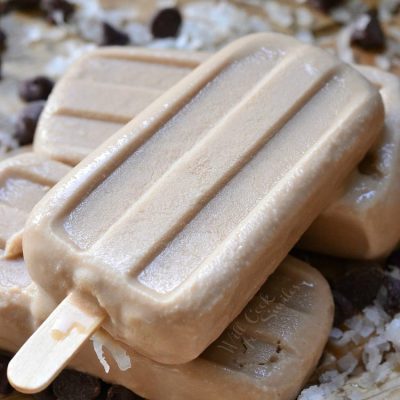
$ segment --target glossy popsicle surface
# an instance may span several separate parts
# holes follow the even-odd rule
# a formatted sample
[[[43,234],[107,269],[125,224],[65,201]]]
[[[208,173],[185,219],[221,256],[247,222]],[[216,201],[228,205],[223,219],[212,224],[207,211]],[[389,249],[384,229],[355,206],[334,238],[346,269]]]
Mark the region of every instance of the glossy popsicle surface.
[[[260,34],[238,40],[208,60],[162,96],[79,165],[35,208],[24,235],[24,252],[32,278],[58,302],[72,290],[91,298],[106,311],[108,318],[104,326],[111,334],[150,358],[166,363],[183,363],[198,356],[238,314],[283,259],[311,222],[327,204],[346,176],[359,161],[375,139],[383,123],[383,107],[378,91],[356,72],[323,51],[282,35]]]

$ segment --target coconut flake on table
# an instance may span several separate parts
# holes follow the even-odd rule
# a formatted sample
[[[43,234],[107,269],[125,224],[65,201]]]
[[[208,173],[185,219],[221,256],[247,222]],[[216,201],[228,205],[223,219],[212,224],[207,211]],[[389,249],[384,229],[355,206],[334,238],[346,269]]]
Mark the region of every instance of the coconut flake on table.
[[[295,19],[294,20],[293,10],[289,6],[283,5],[276,1],[269,1],[265,3],[264,8],[271,21],[272,22],[282,28],[287,28],[291,27],[294,23]]]
[[[314,21],[314,17],[310,10],[304,7],[300,7],[295,10],[296,21],[297,25],[301,27],[302,28],[307,28],[311,29],[313,25]]]
[[[350,41],[353,29],[351,26],[347,26],[341,29],[341,30],[337,35],[336,44],[337,54],[339,58],[343,61],[347,63],[354,63],[355,61],[354,55],[350,45]]]
[[[97,47],[95,44],[87,43],[83,43],[74,39],[72,39],[63,43],[63,53],[56,56],[48,62],[44,69],[45,73],[50,77],[54,79],[58,79],[73,62],[80,57],[88,52],[93,50]]]
[[[103,348],[107,349],[115,361],[118,367],[121,371],[125,371],[131,368],[131,360],[125,349],[112,339],[104,332],[98,330],[90,339],[93,344],[93,348],[98,359],[100,363],[103,367],[107,374],[110,370],[110,366],[106,359],[104,353]]]

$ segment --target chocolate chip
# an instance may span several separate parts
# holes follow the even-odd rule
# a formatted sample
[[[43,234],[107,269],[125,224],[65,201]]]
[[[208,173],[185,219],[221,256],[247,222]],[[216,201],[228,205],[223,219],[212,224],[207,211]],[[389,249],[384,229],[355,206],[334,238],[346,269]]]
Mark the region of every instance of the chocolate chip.
[[[1,4],[0,13],[2,14],[7,13],[14,10],[19,11],[31,11],[38,10],[40,5],[40,0],[9,0],[2,3]]]
[[[151,31],[154,38],[158,38],[177,37],[182,21],[182,17],[179,9],[175,8],[167,8],[160,11],[154,18],[151,25]]]
[[[366,13],[362,14],[355,23],[355,27],[351,37],[351,42],[352,44],[360,47],[365,50],[372,51],[379,51],[384,50],[386,41],[385,36],[378,17],[378,13],[376,9],[371,9]]]
[[[400,268],[400,250],[395,250],[388,258],[386,263],[388,267],[389,266],[393,266],[399,268]]]
[[[6,49],[6,45],[7,37],[5,33],[1,28],[0,30],[0,53],[5,51]]]
[[[383,306],[386,312],[390,315],[394,315],[400,311],[400,280],[388,275],[389,276],[385,276],[384,282],[384,286],[386,293],[385,299],[383,302]]]
[[[41,5],[42,10],[45,11],[48,20],[53,23],[56,24],[67,22],[71,18],[75,11],[75,5],[65,0],[42,0]]]
[[[46,100],[51,92],[54,85],[53,81],[43,76],[39,76],[34,78],[21,82],[19,88],[19,95],[21,99],[27,102],[30,102],[38,100]]]
[[[117,29],[111,25],[105,22],[103,22],[102,27],[102,38],[101,45],[125,45],[129,44],[130,40],[129,36],[125,33]]]
[[[139,396],[127,389],[121,386],[117,385],[113,385],[108,389],[106,400],[139,400],[143,398]]]
[[[7,379],[7,369],[9,361],[10,361],[10,357],[4,355],[0,355],[0,394],[2,395],[6,395],[12,392],[13,390]]]
[[[382,268],[378,265],[365,265],[365,268],[354,268],[347,271],[344,275],[339,277],[332,282],[332,289],[338,292],[348,299],[357,310],[361,310],[372,303],[375,299],[382,284],[384,279],[384,273]]]
[[[343,0],[309,0],[308,3],[312,6],[324,12],[327,12],[343,3]]]
[[[335,290],[332,290],[333,297],[335,305],[334,326],[338,326],[347,319],[355,315],[357,311],[353,305],[350,300],[349,300],[341,293]]]
[[[38,120],[43,109],[46,101],[36,101],[32,102],[25,107],[20,114],[17,120],[14,133],[14,137],[18,142],[21,146],[24,145],[30,144],[32,143]]]
[[[101,389],[101,381],[97,378],[76,371],[68,370],[64,370],[56,379],[53,383],[53,391],[58,400],[89,400],[96,399],[96,397],[100,395]]]

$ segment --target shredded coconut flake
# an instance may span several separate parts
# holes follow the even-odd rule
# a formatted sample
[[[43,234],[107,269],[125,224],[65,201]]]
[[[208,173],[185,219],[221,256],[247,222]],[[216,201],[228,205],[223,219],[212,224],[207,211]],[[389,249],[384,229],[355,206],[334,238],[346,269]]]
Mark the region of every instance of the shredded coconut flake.
[[[90,338],[93,343],[94,350],[106,373],[109,373],[110,367],[104,355],[103,348],[104,347],[110,352],[116,363],[118,367],[121,371],[125,371],[131,368],[131,360],[127,352],[104,332],[97,332]]]

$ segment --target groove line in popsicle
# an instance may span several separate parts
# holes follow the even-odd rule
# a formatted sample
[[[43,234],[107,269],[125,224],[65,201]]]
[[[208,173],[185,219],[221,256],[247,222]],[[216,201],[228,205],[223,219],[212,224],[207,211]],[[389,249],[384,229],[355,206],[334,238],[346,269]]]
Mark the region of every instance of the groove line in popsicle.
[[[365,98],[354,98],[351,108],[338,115],[335,109],[335,105],[348,100],[344,97],[340,79],[332,79],[324,90],[315,95],[312,102],[306,105],[280,133],[271,139],[277,151],[275,155],[267,148],[261,150],[242,171],[240,175],[234,178],[185,228],[147,267],[139,276],[140,283],[160,293],[170,292],[185,280],[196,279],[194,272],[202,263],[201,271],[212,270],[213,258],[216,253],[221,251],[221,245],[227,249],[238,243],[238,236],[247,226],[252,226],[250,220],[259,219],[260,210],[254,207],[263,197],[270,198],[265,204],[268,209],[263,216],[282,224],[286,219],[284,210],[279,216],[275,211],[273,204],[274,192],[280,191],[283,185],[289,185],[288,189],[296,189],[285,181],[302,171],[301,163],[305,161],[302,156],[309,148],[313,147],[315,152],[320,151],[321,142],[327,137],[335,135],[335,131],[340,128],[340,124],[348,119],[351,113],[365,106]],[[271,168],[275,169],[277,181],[264,181],[255,186],[250,178],[244,179],[243,175],[253,174],[258,177]],[[310,114],[316,116],[320,106],[330,110],[323,117],[327,119],[318,118],[305,123],[302,117]],[[290,154],[285,155],[286,143],[289,137],[294,147]],[[226,214],[226,221],[221,227],[214,215]],[[305,142],[302,138],[314,129],[313,141]],[[180,255],[181,262],[178,266],[172,262],[174,253]],[[229,209],[223,205],[228,199],[236,205]],[[271,258],[274,258],[273,249],[268,249]],[[208,260],[204,258],[204,254],[209,254]],[[331,128],[334,121],[339,124]],[[250,255],[242,257],[245,261]],[[279,165],[285,167],[278,170]],[[280,185],[275,184],[281,180]],[[230,250],[226,250],[227,256]]]
[[[103,236],[89,251],[107,257],[107,253],[110,249],[109,244],[112,237],[129,237],[133,243],[141,242],[141,249],[137,251],[133,247],[129,258],[119,259],[115,252],[112,263],[118,268],[129,269],[129,275],[134,276],[141,272],[149,262],[155,258],[166,244],[170,242],[219,191],[238,173],[287,121],[287,111],[295,114],[321,89],[335,72],[336,66],[330,62],[322,61],[314,66],[319,70],[305,84],[293,81],[293,69],[297,69],[295,57],[289,58],[266,77],[248,93],[244,96],[242,100],[200,140],[165,172],[163,176],[147,191],[105,232]],[[257,123],[257,117],[253,118],[252,129],[246,129],[247,121],[237,121],[237,115],[244,115],[246,109],[251,109],[253,114],[262,116],[265,112],[264,104],[273,104],[273,99],[282,81],[293,82],[290,102],[286,99],[286,108],[277,112],[273,119],[263,124]],[[179,182],[181,194],[179,200],[179,212],[168,188],[173,186],[175,182]],[[220,149],[225,149],[225,159],[218,157]],[[310,54],[306,54],[311,64],[314,60]],[[275,101],[274,107],[279,110],[280,105]],[[163,216],[157,220],[157,215]],[[155,225],[157,232],[153,233]],[[141,206],[146,202],[146,207]],[[146,237],[142,236],[146,231]]]
[[[195,62],[185,68],[175,64],[164,64],[163,62],[167,57],[147,61],[142,61],[138,55],[138,58],[130,60],[123,60],[107,57],[103,57],[87,61],[86,67],[81,69],[77,68],[69,74],[72,79],[82,79],[93,82],[107,82],[114,85],[125,86],[126,83],[135,82],[135,86],[165,90],[172,86],[176,82],[185,76],[194,68],[198,66],[201,62]],[[107,62],[101,63],[101,58],[107,58]],[[112,69],[113,73],[111,77],[109,70]],[[166,68],[168,69],[168,74],[164,73]]]
[[[71,214],[63,224],[69,239],[82,249],[87,249],[101,236],[103,232],[123,214],[128,209],[132,202],[144,192],[186,151],[203,136],[209,127],[214,125],[224,114],[228,109],[241,100],[244,89],[251,88],[270,69],[276,65],[276,60],[264,58],[259,58],[254,73],[249,76],[243,76],[242,87],[228,87],[227,82],[228,77],[238,72],[239,69],[246,67],[248,60],[241,64],[234,64],[223,73],[227,79],[215,79],[207,84],[207,103],[202,92],[198,93],[191,101],[179,114],[179,120],[172,118],[143,144],[140,151],[127,158],[122,164],[113,171],[107,183],[107,187],[102,183],[97,185],[78,207],[72,210]],[[95,199],[98,194],[104,199],[113,197],[112,188],[122,180],[136,180],[135,185],[120,185],[119,191],[122,198],[130,199],[129,203],[119,202],[106,214],[102,213],[101,206]],[[88,213],[89,220],[96,221],[89,234],[82,237],[79,224],[74,223],[82,213]],[[219,94],[220,90],[226,90],[229,94],[224,104],[219,106]],[[190,118],[198,125],[196,130],[188,129],[186,122]],[[155,157],[160,148],[168,148],[164,158]],[[141,168],[142,162],[146,158],[147,169]],[[102,215],[101,222],[97,216]],[[174,142],[180,145],[171,146]]]
[[[82,80],[74,79],[67,82],[63,85],[58,93],[62,93],[62,99],[57,103],[57,98],[53,99],[53,111],[54,115],[61,115],[79,117],[87,119],[124,124],[128,123],[132,118],[142,110],[144,101],[149,104],[161,95],[162,91],[150,88],[137,88],[123,87],[119,85],[114,85],[109,83],[89,82]],[[92,100],[93,96],[99,96],[99,102],[94,105]],[[75,101],[79,97],[79,104]]]

